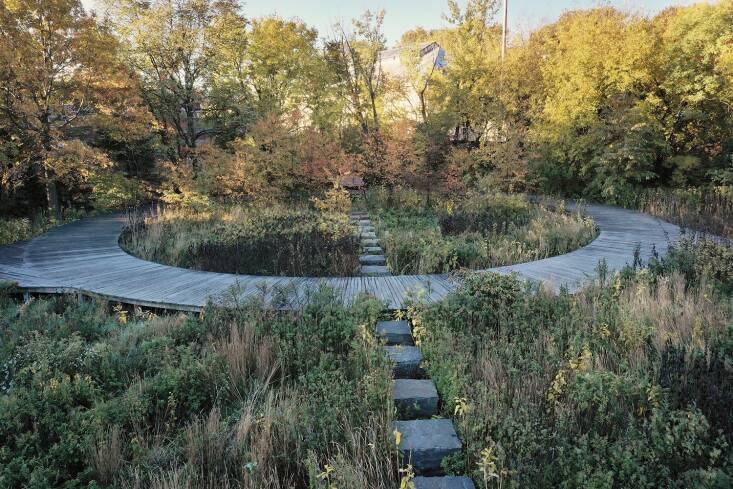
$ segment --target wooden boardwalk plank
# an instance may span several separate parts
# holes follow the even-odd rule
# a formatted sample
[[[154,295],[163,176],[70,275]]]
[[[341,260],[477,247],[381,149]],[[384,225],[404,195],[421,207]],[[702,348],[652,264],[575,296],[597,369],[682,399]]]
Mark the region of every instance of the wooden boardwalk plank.
[[[428,300],[438,300],[454,290],[457,285],[448,275],[420,275],[377,277],[341,277],[319,278],[297,277],[267,277],[206,272],[178,268],[150,262],[129,255],[119,247],[118,239],[125,222],[125,215],[118,214],[81,220],[52,230],[34,239],[0,248],[0,280],[9,280],[30,291],[63,292],[75,291],[135,304],[185,310],[200,310],[210,298],[221,298],[235,288],[239,301],[257,297],[264,286],[270,299],[277,288],[293,289],[292,304],[300,304],[311,291],[324,284],[334,288],[346,303],[352,303],[360,293],[371,293],[392,308],[403,308],[407,294],[417,289],[430,289]],[[649,260],[654,250],[661,256],[681,237],[679,227],[638,212],[602,205],[586,205],[586,213],[594,219],[600,230],[599,236],[587,246],[561,256],[486,270],[501,273],[515,273],[526,279],[546,282],[556,289],[564,285],[574,291],[593,276],[600,260],[605,259],[611,271],[632,263],[634,250],[639,245],[642,259]]]

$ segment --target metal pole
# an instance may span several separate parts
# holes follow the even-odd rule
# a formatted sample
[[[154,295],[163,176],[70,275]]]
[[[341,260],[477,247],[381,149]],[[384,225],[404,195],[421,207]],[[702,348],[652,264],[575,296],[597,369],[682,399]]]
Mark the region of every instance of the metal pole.
[[[503,0],[503,20],[502,39],[501,58],[504,59],[506,54],[507,40],[507,32],[508,10],[508,0]]]

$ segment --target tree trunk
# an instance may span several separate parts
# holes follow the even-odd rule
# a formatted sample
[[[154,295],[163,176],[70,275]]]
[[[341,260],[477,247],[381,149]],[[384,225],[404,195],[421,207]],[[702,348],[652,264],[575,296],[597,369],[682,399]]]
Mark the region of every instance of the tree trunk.
[[[49,211],[50,215],[54,217],[56,221],[60,223],[62,220],[62,216],[57,187],[55,182],[53,180],[53,176],[49,170],[44,166],[44,171],[45,187],[48,211]]]
[[[188,147],[193,149],[196,146],[195,109],[193,102],[189,101],[186,105],[185,112],[186,112],[187,134],[187,143]]]
[[[194,179],[197,176],[200,170],[199,166],[199,161],[195,151],[196,147],[196,110],[193,101],[189,100],[186,104],[184,110],[186,114],[186,134],[185,140],[187,148],[187,158],[189,161],[193,170]]]
[[[374,124],[374,129],[376,133],[379,133],[379,125],[378,114],[376,104],[376,95],[370,87],[370,99]]]
[[[425,99],[425,90],[423,90],[419,92],[419,97],[421,116],[424,124],[427,124],[427,115]]]
[[[45,188],[47,203],[47,207],[50,215],[54,217],[59,224],[62,220],[62,216],[57,186],[54,180],[54,172],[46,164],[45,160],[50,153],[52,148],[51,138],[50,111],[47,106],[41,117],[42,125],[41,139],[43,151],[41,164],[43,169],[42,171],[45,184]]]

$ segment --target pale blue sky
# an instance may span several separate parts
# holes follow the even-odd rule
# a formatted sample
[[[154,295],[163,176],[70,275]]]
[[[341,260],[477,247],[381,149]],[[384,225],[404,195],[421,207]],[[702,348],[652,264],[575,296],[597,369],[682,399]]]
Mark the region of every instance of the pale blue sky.
[[[340,0],[243,0],[244,12],[249,17],[261,16],[275,13],[286,18],[296,17],[317,28],[322,38],[330,34],[332,25],[340,20],[348,21],[367,9],[373,10],[386,9],[384,30],[390,45],[394,44],[403,32],[417,26],[428,28],[440,27],[446,25],[441,15],[447,11],[447,0],[358,0],[354,1]],[[603,5],[610,5],[642,14],[653,14],[668,6],[696,3],[696,0],[509,0],[509,18],[510,30],[514,32],[527,32],[541,25],[554,21],[565,11],[580,8],[587,8]],[[87,8],[94,6],[96,0],[82,0]],[[465,0],[459,0],[459,4],[465,4]]]

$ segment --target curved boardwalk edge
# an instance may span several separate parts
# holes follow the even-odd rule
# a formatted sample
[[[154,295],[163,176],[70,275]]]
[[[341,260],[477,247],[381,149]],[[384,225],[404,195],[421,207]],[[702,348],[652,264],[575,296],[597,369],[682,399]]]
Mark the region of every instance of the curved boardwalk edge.
[[[43,293],[80,293],[135,305],[168,309],[196,311],[201,310],[210,298],[218,298],[228,295],[239,300],[262,294],[270,302],[278,289],[291,291],[291,301],[280,304],[270,303],[274,307],[293,308],[307,300],[309,292],[323,284],[334,288],[348,304],[361,293],[370,293],[388,304],[389,309],[401,309],[410,291],[425,289],[429,301],[439,300],[457,286],[447,275],[406,275],[402,276],[310,278],[306,277],[270,277],[195,271],[150,262],[129,255],[120,248],[118,239],[125,222],[125,215],[116,214],[86,219],[62,226],[32,240],[0,248],[0,279],[15,282],[25,291]],[[593,204],[585,206],[586,214],[593,218],[600,230],[599,236],[587,246],[560,256],[487,270],[503,274],[516,273],[522,278],[545,282],[557,289],[563,286],[575,291],[593,275],[600,260],[605,259],[609,270],[617,270],[633,261],[634,250],[639,247],[641,259],[646,261],[655,254],[663,256],[680,235],[680,227],[642,213],[610,206]]]

